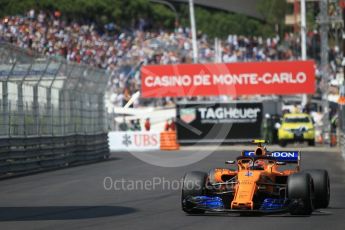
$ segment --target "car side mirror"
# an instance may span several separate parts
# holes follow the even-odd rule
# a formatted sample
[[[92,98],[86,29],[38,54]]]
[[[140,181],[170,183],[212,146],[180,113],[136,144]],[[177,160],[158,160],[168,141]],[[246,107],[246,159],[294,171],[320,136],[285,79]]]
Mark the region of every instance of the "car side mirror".
[[[225,161],[225,164],[235,164],[235,161],[233,160],[228,160],[230,161]]]
[[[276,165],[286,165],[286,162],[276,162]]]

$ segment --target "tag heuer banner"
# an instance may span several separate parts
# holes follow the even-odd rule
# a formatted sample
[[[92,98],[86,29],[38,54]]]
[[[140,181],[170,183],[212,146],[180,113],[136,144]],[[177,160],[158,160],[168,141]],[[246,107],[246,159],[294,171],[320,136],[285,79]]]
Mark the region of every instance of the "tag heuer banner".
[[[141,91],[143,97],[151,98],[174,97],[231,95],[235,96],[242,95],[251,95],[255,94],[266,95],[273,94],[277,95],[300,94],[313,94],[315,91],[315,65],[314,61],[277,61],[273,62],[259,62],[237,63],[193,64],[163,65],[150,65],[141,67]]]
[[[203,143],[227,142],[246,141],[261,137],[261,127],[263,112],[263,107],[262,103],[252,102],[228,103],[196,102],[195,103],[177,104],[177,115],[176,120],[179,143],[194,143],[198,142]]]

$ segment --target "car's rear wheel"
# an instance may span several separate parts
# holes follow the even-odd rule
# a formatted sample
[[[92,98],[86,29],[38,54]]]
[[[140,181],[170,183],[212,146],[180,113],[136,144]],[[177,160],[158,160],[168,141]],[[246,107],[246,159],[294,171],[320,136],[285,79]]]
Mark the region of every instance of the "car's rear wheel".
[[[182,205],[182,210],[187,213],[192,214],[198,214],[206,212],[204,210],[196,209],[192,206],[194,205],[187,201],[189,197],[197,196],[201,196],[205,194],[205,188],[207,176],[207,174],[203,172],[193,171],[185,174],[183,178],[182,191],[181,201]]]
[[[330,200],[330,181],[328,173],[326,170],[321,170],[316,169],[312,170],[305,170],[304,172],[309,174],[312,178],[314,186],[314,198],[313,203],[315,208],[327,208],[329,204]]]
[[[309,174],[305,173],[296,173],[298,174],[293,174],[288,177],[287,185],[287,189],[288,197],[292,202],[297,202],[296,206],[291,208],[290,213],[293,215],[309,215],[312,213],[313,209],[312,197],[313,191],[313,183],[312,178]]]

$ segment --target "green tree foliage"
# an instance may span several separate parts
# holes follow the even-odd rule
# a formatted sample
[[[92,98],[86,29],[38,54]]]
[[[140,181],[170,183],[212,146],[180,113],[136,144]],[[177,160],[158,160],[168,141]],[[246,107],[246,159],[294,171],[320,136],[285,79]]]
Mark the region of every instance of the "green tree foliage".
[[[171,11],[168,7],[160,4],[150,2],[149,0],[0,0],[0,16],[23,14],[32,9],[41,10],[39,9],[50,10],[59,10],[65,18],[82,21],[91,21],[102,24],[113,22],[121,26],[130,26],[139,18],[146,18],[158,23],[167,28],[173,28],[175,19],[175,13]]]
[[[197,6],[195,9],[195,13],[197,28],[197,30],[207,34],[211,37],[219,37],[223,38],[231,34],[249,35],[250,36],[264,35],[262,28],[264,24],[262,21],[239,14],[213,9],[209,9],[202,7]],[[189,26],[189,15],[188,6],[184,5],[180,5],[179,12],[181,12],[181,24],[184,26]]]
[[[257,5],[257,9],[259,13],[263,16],[265,22],[262,27],[262,33],[268,35],[272,35],[276,32],[280,32],[281,33],[284,31],[285,27],[285,15],[287,14],[288,4],[285,0],[259,0]],[[275,31],[276,29],[278,27],[279,31]]]
[[[149,19],[155,28],[160,27],[167,29],[174,29],[176,14],[171,9],[164,5],[151,2],[148,0],[0,0],[0,16],[22,14],[31,9],[59,10],[66,19],[85,21],[92,21],[101,25],[112,22],[121,27],[133,26],[137,19],[142,18]],[[286,9],[286,0],[258,0],[258,5],[253,7],[257,7],[263,16],[265,20],[261,21],[242,15],[218,10],[199,7],[195,7],[196,20],[198,31],[202,31],[212,37],[225,37],[229,34],[256,35],[268,36],[273,34],[277,24],[281,28],[283,28]],[[189,12],[187,4],[176,4],[179,19],[182,26],[189,26]]]
[[[230,34],[253,35],[258,35],[260,29],[261,23],[257,20],[252,19],[243,15],[230,13],[221,11],[216,12],[215,10],[209,11],[203,8],[198,7],[196,11],[196,19],[198,23],[198,30],[200,30],[211,36],[224,37]]]
[[[152,8],[152,12],[153,22],[156,22],[160,27],[165,28],[171,29],[175,24],[176,16],[175,12],[165,6],[164,6],[160,4],[153,4]]]

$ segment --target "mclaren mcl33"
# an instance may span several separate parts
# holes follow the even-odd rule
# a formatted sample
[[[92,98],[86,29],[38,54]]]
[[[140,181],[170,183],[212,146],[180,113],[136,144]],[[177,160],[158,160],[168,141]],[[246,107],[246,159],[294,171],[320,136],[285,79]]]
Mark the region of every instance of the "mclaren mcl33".
[[[206,212],[231,213],[240,213],[247,214],[254,213],[265,214],[286,212],[295,215],[309,215],[316,209],[328,208],[330,198],[330,182],[327,170],[317,169],[300,171],[301,152],[297,151],[268,151],[263,140],[254,140],[257,145],[255,151],[248,151],[244,150],[241,155],[235,161],[227,161],[224,163],[236,165],[234,169],[226,168],[219,168],[211,169],[209,173],[194,171],[186,173],[183,179],[182,192],[182,210],[189,214],[201,214]]]

